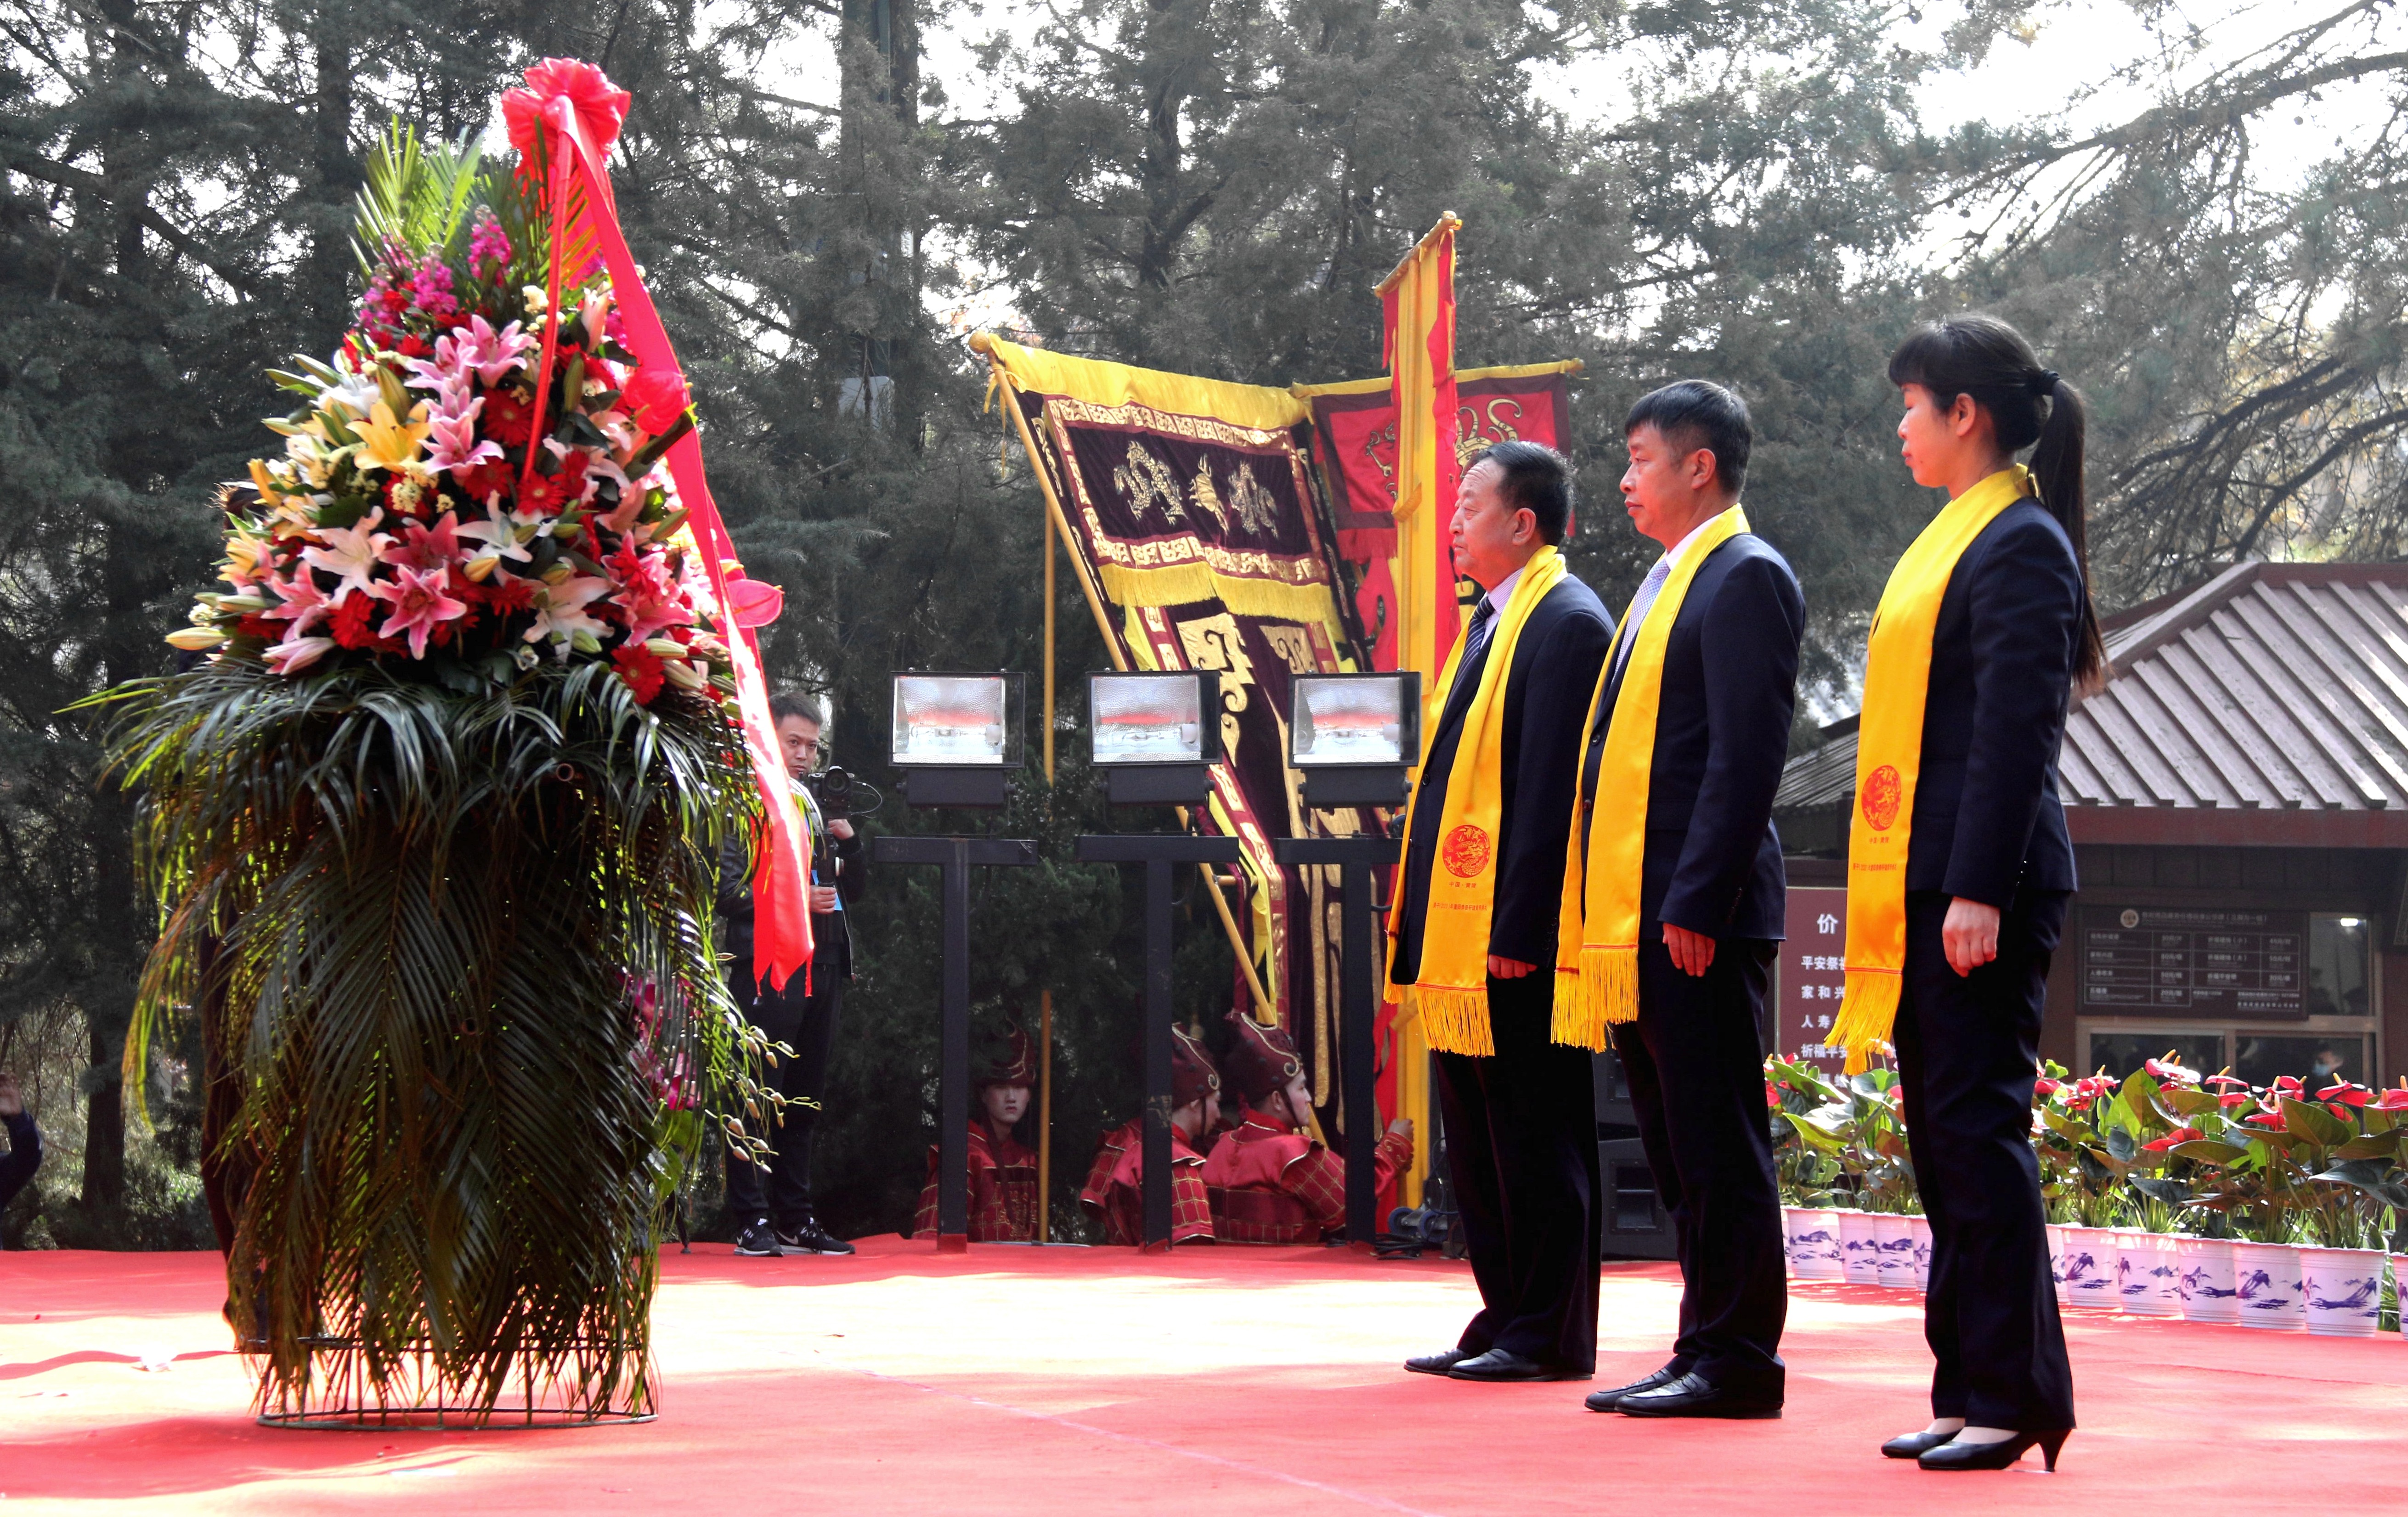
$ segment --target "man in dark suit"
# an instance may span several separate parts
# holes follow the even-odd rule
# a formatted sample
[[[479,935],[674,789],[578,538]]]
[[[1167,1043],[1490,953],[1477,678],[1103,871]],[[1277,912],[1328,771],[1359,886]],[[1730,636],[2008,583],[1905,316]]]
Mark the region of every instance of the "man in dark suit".
[[[764,1134],[777,1153],[767,1168],[730,1160],[727,1175],[727,1205],[739,1231],[736,1251],[740,1255],[852,1254],[855,1248],[829,1233],[817,1219],[811,1182],[812,1140],[832,1057],[843,989],[854,972],[846,906],[862,890],[862,845],[849,818],[825,816],[805,780],[818,769],[823,723],[819,705],[804,696],[785,693],[771,698],[770,708],[809,839],[813,956],[807,974],[797,971],[781,990],[752,979],[754,930],[751,851],[743,837],[731,837],[723,849],[717,896],[719,915],[725,931],[730,991],[745,1017],[771,1039],[792,1048],[767,1075],[787,1101],[779,1123]]]
[[[1438,1053],[1438,1098],[1455,1197],[1484,1304],[1453,1350],[1408,1360],[1408,1369],[1467,1380],[1518,1381],[1588,1378],[1594,1371],[1598,1281],[1598,1158],[1591,1055],[1551,1042],[1555,937],[1583,719],[1612,632],[1602,605],[1585,585],[1567,575],[1533,608],[1515,643],[1505,686],[1498,792],[1501,800],[1485,983],[1494,1056]],[[1570,473],[1561,456],[1537,444],[1512,440],[1483,452],[1465,471],[1451,529],[1455,568],[1487,592],[1473,610],[1461,659],[1416,785],[1392,973],[1395,984],[1413,984],[1421,965],[1427,900],[1445,800],[1469,707],[1486,664],[1489,633],[1526,565],[1570,531]]]
[[[1770,813],[1790,737],[1803,617],[1802,596],[1788,565],[1761,538],[1741,532],[1713,547],[1687,584],[1665,651],[1648,788],[1641,891],[1637,1019],[1612,1028],[1646,1153],[1675,1229],[1685,1287],[1674,1355],[1665,1367],[1635,1383],[1589,1395],[1589,1409],[1655,1416],[1773,1416],[1783,1405],[1784,1367],[1777,1350],[1785,1316],[1784,1255],[1763,1092],[1761,1021],[1774,944],[1784,937],[1784,872]],[[1636,596],[1620,632],[1582,775],[1592,827],[1641,825],[1595,792],[1599,762],[1639,623],[1699,530],[1738,502],[1752,434],[1745,404],[1721,386],[1685,380],[1641,397],[1626,421],[1629,465],[1621,485],[1634,526],[1667,551]]]

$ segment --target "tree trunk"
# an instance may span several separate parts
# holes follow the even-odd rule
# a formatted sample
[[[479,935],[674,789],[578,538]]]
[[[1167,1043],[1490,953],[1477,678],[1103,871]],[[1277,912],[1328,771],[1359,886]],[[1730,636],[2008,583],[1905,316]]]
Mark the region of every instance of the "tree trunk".
[[[321,351],[329,349],[348,324],[351,270],[349,253],[350,205],[360,178],[351,139],[353,91],[345,7],[322,4],[312,28],[315,50],[311,128],[317,182],[305,289],[313,343]]]

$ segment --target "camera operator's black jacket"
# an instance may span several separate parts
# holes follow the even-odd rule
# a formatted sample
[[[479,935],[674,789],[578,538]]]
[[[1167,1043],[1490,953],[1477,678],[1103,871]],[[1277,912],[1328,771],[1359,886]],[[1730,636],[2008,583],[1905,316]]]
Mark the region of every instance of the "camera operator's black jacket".
[[[721,849],[716,903],[725,932],[724,949],[738,966],[750,966],[754,945],[754,909],[751,886],[753,866],[752,839],[740,836],[728,838]],[[863,891],[865,852],[859,833],[849,840],[824,836],[810,861],[813,876],[821,880],[833,877],[841,901],[850,908]],[[814,954],[811,967],[814,980],[832,975],[850,981],[853,974],[853,952],[846,911],[811,914]]]

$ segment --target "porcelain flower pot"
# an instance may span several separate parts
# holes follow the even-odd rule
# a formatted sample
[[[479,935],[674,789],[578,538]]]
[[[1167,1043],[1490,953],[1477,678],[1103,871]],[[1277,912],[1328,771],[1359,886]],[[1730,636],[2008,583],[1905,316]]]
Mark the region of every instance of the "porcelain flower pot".
[[[1913,1252],[1910,1219],[1902,1214],[1876,1214],[1872,1220],[1877,1250],[1877,1283],[1886,1289],[1914,1290]]]
[[[2408,1296],[2408,1254],[2393,1254],[2390,1259],[2395,1304],[2399,1303],[2403,1296]],[[2397,1336],[2404,1343],[2408,1343],[2408,1309],[2396,1312]]]
[[[1843,1273],[1842,1243],[1836,1209],[1827,1208],[1785,1208],[1784,1216],[1789,1264],[1794,1278],[1804,1280],[1840,1280]]]
[[[2306,1326],[2298,1249],[2287,1245],[2236,1241],[2233,1247],[2238,1319],[2242,1325],[2276,1330],[2298,1330]]]
[[[2189,1321],[2222,1324],[2236,1323],[2238,1315],[2231,1239],[2182,1237],[2175,1240],[2182,1313]]]
[[[2181,1309],[2174,1235],[2117,1228],[2114,1232],[2117,1252],[2118,1304],[2124,1311],[2151,1316],[2172,1317],[2180,1315]]]
[[[2298,1249],[2307,1331],[2323,1336],[2373,1336],[2377,1330],[2385,1259],[2381,1251],[2313,1247]]]
[[[1850,1209],[1841,1209],[1836,1212],[1842,1252],[1843,1279],[1852,1283],[1874,1285],[1879,1283],[1879,1248],[1872,1214]]]
[[[2111,1233],[2105,1229],[2069,1225],[2062,1229],[2064,1239],[2063,1281],[2067,1305],[2112,1309],[2117,1306],[2117,1254]]]
[[[1928,1291],[1933,1257],[1933,1238],[1928,1216],[1918,1213],[1907,1218],[1912,1247],[1914,1287],[1919,1291]]]
[[[2068,1229],[2065,1224],[2048,1224],[2045,1228],[2050,1269],[2056,1296],[2060,1309],[2071,1304],[2066,1274],[2066,1236]]]

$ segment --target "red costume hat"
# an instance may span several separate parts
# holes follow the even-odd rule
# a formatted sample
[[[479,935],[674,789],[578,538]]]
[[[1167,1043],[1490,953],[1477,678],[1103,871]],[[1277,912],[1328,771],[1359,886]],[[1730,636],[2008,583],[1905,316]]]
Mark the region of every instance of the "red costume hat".
[[[1199,1040],[1175,1024],[1172,1029],[1172,1104],[1175,1109],[1217,1094],[1221,1088],[1221,1076],[1211,1056]]]
[[[1004,1035],[998,1038],[991,1038],[982,1049],[981,1068],[973,1081],[974,1092],[998,1085],[1019,1085],[1034,1087],[1038,1081],[1038,1070],[1031,1042],[1025,1031],[1014,1022],[1006,1022]]]
[[[1303,1073],[1304,1066],[1295,1043],[1283,1030],[1258,1023],[1240,1009],[1233,1008],[1226,1017],[1235,1034],[1226,1060],[1231,1081],[1249,1106],[1256,1105],[1274,1092],[1282,1090]]]

